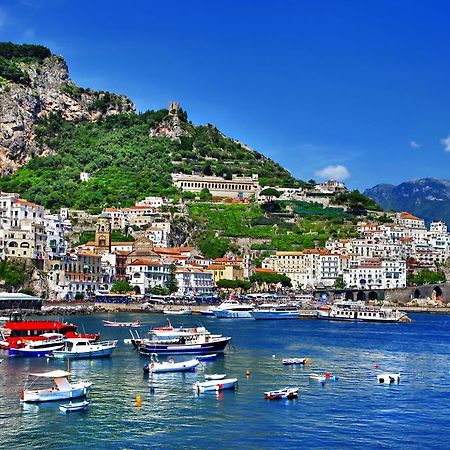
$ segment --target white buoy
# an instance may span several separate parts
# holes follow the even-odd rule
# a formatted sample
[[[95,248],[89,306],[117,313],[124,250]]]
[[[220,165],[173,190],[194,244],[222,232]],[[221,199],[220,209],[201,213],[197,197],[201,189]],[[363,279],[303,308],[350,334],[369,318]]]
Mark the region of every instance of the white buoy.
[[[274,355],[272,355],[272,357],[274,360],[276,356]]]

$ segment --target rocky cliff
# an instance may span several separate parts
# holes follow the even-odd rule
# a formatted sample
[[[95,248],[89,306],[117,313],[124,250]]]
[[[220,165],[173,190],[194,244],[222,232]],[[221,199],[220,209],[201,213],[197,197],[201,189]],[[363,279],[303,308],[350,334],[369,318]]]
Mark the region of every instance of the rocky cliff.
[[[29,56],[21,50],[25,47],[6,43],[0,44],[0,176],[10,174],[23,165],[33,156],[43,156],[49,153],[50,149],[36,144],[36,125],[51,114],[57,114],[67,121],[92,121],[103,115],[109,115],[136,110],[128,97],[80,88],[70,80],[67,64],[62,57],[51,55],[47,48],[48,55]],[[28,48],[35,46],[24,46]]]

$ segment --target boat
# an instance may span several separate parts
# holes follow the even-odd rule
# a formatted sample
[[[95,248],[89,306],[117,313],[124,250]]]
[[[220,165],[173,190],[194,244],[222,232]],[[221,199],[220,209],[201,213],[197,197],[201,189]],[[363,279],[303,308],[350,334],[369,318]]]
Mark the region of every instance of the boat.
[[[56,320],[48,321],[37,321],[23,320],[21,312],[12,313],[9,321],[4,324],[0,331],[1,337],[0,348],[7,349],[24,347],[29,341],[42,340],[42,336],[47,333],[58,333],[63,335],[67,338],[85,338],[93,340],[98,340],[100,335],[98,333],[90,334],[81,334],[77,333],[77,326],[69,323]]]
[[[209,354],[196,356],[196,359],[200,361],[207,361],[215,359],[217,356],[217,354],[216,354],[212,353],[214,354]]]
[[[286,388],[278,390],[264,392],[264,398],[267,399],[272,400],[283,399],[287,399],[289,400],[298,398],[298,394],[299,388],[290,388],[286,387]]]
[[[50,372],[38,373],[32,373],[28,375],[34,378],[29,384],[27,378],[27,383],[25,389],[21,391],[20,399],[21,403],[36,402],[42,402],[63,400],[86,396],[91,388],[92,384],[91,382],[81,381],[74,383],[69,382],[70,372],[62,370],[55,370]],[[42,379],[44,380],[53,379],[56,386],[40,389],[32,389],[32,387],[37,381]]]
[[[181,309],[177,310],[165,309],[163,311],[164,314],[169,315],[192,315],[192,310],[190,309]]]
[[[195,371],[195,368],[201,363],[196,359],[186,361],[176,362],[173,358],[169,358],[167,362],[162,362],[158,361],[156,354],[152,354],[150,363],[143,366],[144,373],[159,373],[178,372],[182,372]]]
[[[228,378],[230,379],[212,380],[213,381],[198,382],[194,383],[193,388],[199,393],[209,391],[219,391],[227,389],[236,389],[238,381],[237,378]]]
[[[333,305],[325,305],[317,309],[317,318],[325,320],[360,322],[372,322],[395,323],[404,321],[407,317],[406,313],[381,306],[368,306],[362,301],[353,302],[353,301],[346,300],[338,302]]]
[[[400,381],[400,373],[385,373],[377,375],[377,379],[379,383],[390,384],[395,383],[399,383]]]
[[[49,353],[55,350],[59,350],[63,348],[65,344],[65,339],[63,334],[57,333],[45,333],[40,336],[42,340],[35,340],[27,342],[23,347],[17,348],[9,348],[8,352],[9,356],[21,356],[36,357],[45,356]]]
[[[208,309],[206,310],[200,310],[200,314],[204,316],[215,316],[215,315],[212,309]]]
[[[228,299],[216,308],[211,309],[215,317],[220,318],[252,318],[251,312],[254,308],[254,306],[250,304],[244,304],[234,299]]]
[[[75,338],[73,339],[66,339],[64,347],[60,350],[52,351],[48,356],[55,358],[66,358],[75,359],[88,358],[109,357],[117,346],[118,340],[97,342],[93,342],[88,339],[82,338]]]
[[[221,380],[226,378],[226,374],[205,374],[205,380]]]
[[[308,358],[289,358],[287,359],[283,359],[282,362],[283,365],[310,365],[310,359]]]
[[[257,320],[269,320],[292,319],[299,319],[299,311],[298,307],[292,306],[285,304],[271,304],[263,304],[257,307],[252,311],[250,313],[253,318]]]
[[[61,404],[58,409],[62,412],[66,413],[86,410],[90,402],[87,400],[83,400],[85,401],[77,402],[75,403],[71,402],[67,404]]]
[[[123,322],[111,321],[103,320],[103,325],[106,327],[122,327],[133,328],[137,328],[141,326],[140,320],[136,320],[131,322]]]
[[[322,383],[324,383],[327,381],[337,381],[338,379],[339,378],[330,372],[326,372],[323,374],[309,374],[309,379],[311,380],[318,381]]]

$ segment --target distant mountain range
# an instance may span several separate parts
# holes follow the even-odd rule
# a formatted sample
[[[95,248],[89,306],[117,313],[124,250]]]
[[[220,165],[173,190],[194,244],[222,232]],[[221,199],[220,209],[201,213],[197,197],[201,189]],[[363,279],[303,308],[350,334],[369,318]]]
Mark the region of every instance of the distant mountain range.
[[[442,220],[450,225],[450,180],[430,178],[413,180],[402,183],[396,186],[389,184],[380,184],[364,191],[365,195],[375,200],[381,206],[387,210],[391,209],[399,211],[406,211],[423,218],[429,223],[433,220]]]

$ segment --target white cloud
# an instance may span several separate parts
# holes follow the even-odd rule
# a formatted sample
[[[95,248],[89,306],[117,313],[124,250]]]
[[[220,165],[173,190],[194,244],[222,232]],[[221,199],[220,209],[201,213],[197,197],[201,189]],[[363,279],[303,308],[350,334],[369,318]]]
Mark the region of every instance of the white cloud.
[[[446,152],[450,152],[450,134],[449,136],[440,140],[440,143],[445,146],[444,147]]]
[[[338,181],[342,181],[350,177],[350,173],[346,167],[342,165],[331,165],[315,172],[315,176],[326,179],[330,179]]]
[[[422,147],[422,145],[413,140],[411,140],[410,143],[410,147],[414,149],[418,149]]]

